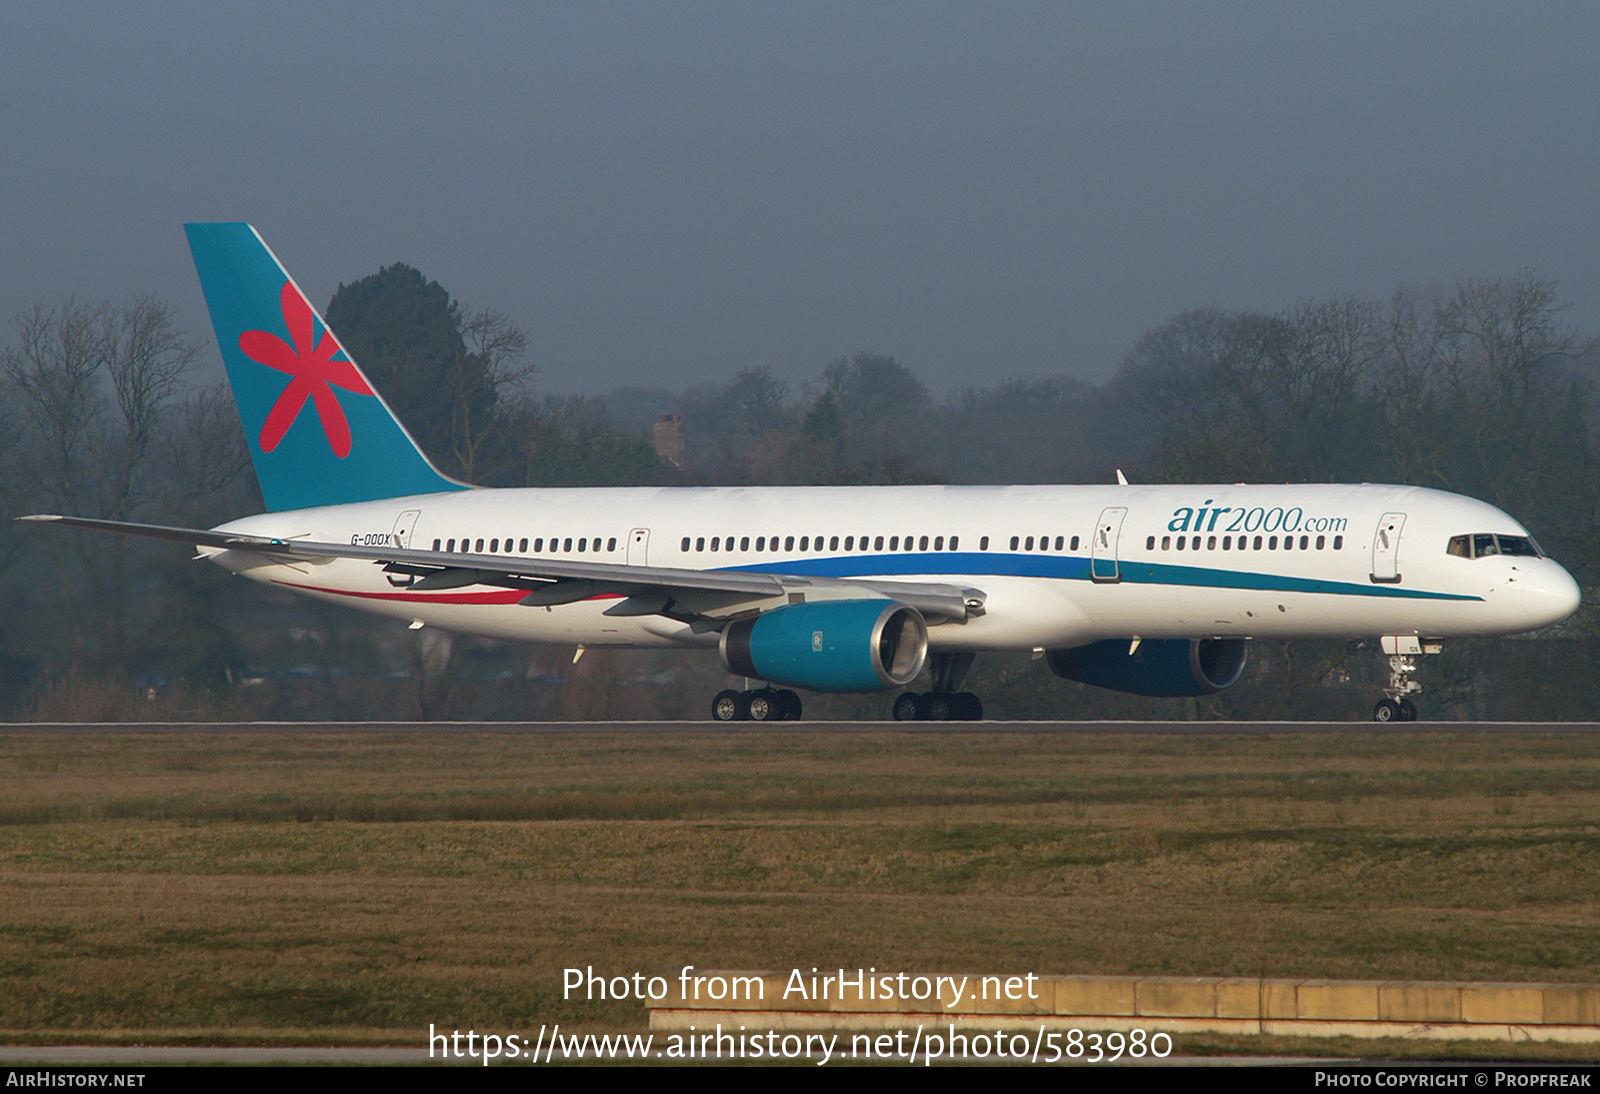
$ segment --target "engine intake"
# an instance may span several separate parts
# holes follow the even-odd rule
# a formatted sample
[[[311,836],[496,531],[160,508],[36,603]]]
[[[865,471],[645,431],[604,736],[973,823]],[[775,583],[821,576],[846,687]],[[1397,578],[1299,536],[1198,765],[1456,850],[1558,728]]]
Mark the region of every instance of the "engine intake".
[[[905,686],[920,674],[928,653],[927,627],[922,615],[909,605],[886,599],[821,601],[791,605],[729,624],[722,632],[718,648],[724,665],[733,674],[821,692],[865,692]]]
[[[1104,688],[1141,695],[1163,697],[1185,697],[1216,693],[1234,684],[1241,675],[1247,659],[1248,640],[1243,638],[1144,640],[1130,656],[1130,641],[1117,638],[1074,648],[1050,650],[1046,656],[1051,669],[1058,676]]]

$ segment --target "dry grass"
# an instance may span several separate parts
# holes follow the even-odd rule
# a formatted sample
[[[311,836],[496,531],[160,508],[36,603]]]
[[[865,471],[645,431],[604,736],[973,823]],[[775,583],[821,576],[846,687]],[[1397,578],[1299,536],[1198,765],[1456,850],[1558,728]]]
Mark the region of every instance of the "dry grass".
[[[639,1004],[563,1000],[561,968],[590,965],[609,974],[698,968],[839,968],[1583,981],[1600,979],[1600,742],[1583,736],[1357,734],[1307,737],[814,735],[172,736],[0,738],[0,1028],[41,1036],[132,1030],[215,1037],[245,1029],[368,1040],[386,1030],[408,1044],[430,1023],[514,1032],[555,1020],[592,1029],[642,1026]]]

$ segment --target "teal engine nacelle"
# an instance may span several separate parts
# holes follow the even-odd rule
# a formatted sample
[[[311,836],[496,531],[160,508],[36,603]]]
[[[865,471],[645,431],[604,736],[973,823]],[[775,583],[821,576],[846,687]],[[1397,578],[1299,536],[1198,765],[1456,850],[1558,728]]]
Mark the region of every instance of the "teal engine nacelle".
[[[913,607],[887,599],[821,601],[791,605],[731,623],[722,631],[719,648],[723,663],[733,674],[820,692],[868,692],[903,686],[915,679],[924,667],[928,651],[927,624]]]
[[[1080,647],[1047,651],[1048,664],[1057,676],[1104,688],[1146,696],[1185,697],[1216,693],[1236,683],[1247,661],[1247,638],[1212,638],[1198,639],[1143,640],[1130,655],[1130,639],[1105,640]]]

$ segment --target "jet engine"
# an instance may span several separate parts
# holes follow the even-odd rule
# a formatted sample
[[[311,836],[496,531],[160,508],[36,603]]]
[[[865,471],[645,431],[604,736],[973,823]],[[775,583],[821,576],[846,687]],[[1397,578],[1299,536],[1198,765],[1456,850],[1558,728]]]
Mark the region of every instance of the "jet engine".
[[[919,676],[928,654],[927,624],[915,608],[889,599],[819,601],[791,605],[728,624],[718,642],[722,661],[731,673],[772,683],[824,692],[867,692],[903,686]]]
[[[1046,654],[1051,669],[1058,676],[1104,688],[1146,696],[1183,697],[1216,693],[1236,683],[1247,661],[1247,638],[1209,638],[1197,639],[1144,640],[1130,653],[1131,640],[1119,639],[1102,641],[1079,647],[1051,650]]]

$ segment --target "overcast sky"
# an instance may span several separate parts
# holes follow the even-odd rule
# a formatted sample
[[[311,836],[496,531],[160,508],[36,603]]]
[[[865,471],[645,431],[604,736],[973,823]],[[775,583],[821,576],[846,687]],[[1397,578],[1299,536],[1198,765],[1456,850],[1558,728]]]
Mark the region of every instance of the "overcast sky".
[[[792,381],[813,377],[829,359],[867,349],[896,355],[939,390],[1011,375],[1065,373],[1102,380],[1139,334],[1191,306],[1278,309],[1301,299],[1537,271],[1558,280],[1575,325],[1600,329],[1600,4],[1008,4],[986,3],[29,4],[10,0],[0,21],[0,317],[38,300],[114,298],[151,290],[172,301],[191,330],[213,339],[180,227],[183,220],[251,220],[320,307],[339,284],[405,260],[472,306],[496,305],[527,329],[548,390],[602,392],[630,382],[682,387],[764,363]]]

